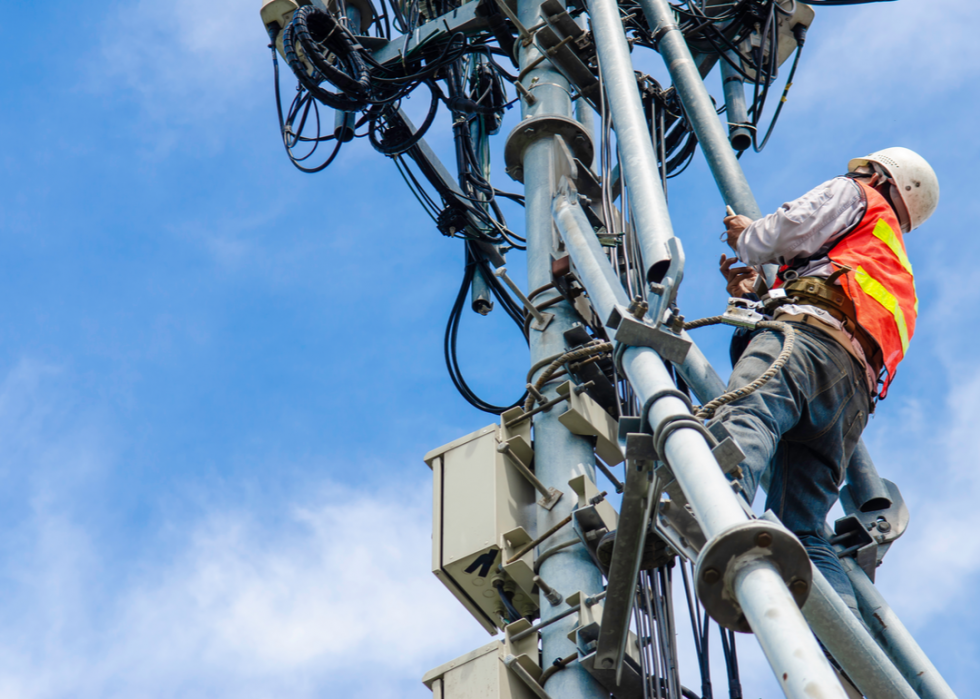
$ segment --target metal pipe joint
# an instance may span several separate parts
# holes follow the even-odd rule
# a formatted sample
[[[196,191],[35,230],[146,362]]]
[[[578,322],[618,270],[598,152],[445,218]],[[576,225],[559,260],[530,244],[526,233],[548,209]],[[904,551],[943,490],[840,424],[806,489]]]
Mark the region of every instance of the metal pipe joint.
[[[752,630],[734,594],[734,583],[741,569],[760,560],[768,560],[779,572],[797,605],[801,608],[807,599],[812,581],[811,565],[804,547],[797,538],[780,524],[760,519],[754,519],[727,530],[709,540],[702,550],[697,563],[695,575],[698,596],[712,618],[725,628],[747,633]]]

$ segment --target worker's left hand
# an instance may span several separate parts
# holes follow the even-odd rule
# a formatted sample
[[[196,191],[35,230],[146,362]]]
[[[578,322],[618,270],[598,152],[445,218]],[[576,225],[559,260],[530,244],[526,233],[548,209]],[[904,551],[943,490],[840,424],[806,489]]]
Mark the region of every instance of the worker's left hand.
[[[732,216],[727,216],[722,220],[726,227],[727,242],[731,249],[737,252],[737,241],[744,230],[752,223],[752,219],[743,215],[736,215]]]
[[[726,289],[731,297],[741,298],[754,291],[754,285],[758,275],[755,269],[748,267],[731,267],[738,260],[735,257],[729,258],[722,254],[720,261],[720,271],[727,281]]]

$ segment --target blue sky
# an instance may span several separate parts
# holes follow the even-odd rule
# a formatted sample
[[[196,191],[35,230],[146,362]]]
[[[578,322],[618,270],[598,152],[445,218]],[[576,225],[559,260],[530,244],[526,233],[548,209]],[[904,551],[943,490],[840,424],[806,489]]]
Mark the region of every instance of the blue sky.
[[[435,231],[386,159],[358,141],[321,175],[303,176],[288,165],[277,134],[269,55],[256,1],[98,3],[12,3],[5,7],[0,172],[0,659],[0,697],[278,697],[427,698],[419,677],[427,670],[486,642],[486,636],[428,571],[430,496],[424,452],[491,422],[456,396],[442,363],[441,333],[461,276],[462,246]],[[880,470],[900,485],[912,511],[912,526],[878,571],[881,589],[961,696],[969,696],[980,670],[976,579],[980,568],[980,464],[974,447],[980,414],[977,204],[975,116],[980,47],[972,31],[980,14],[969,0],[906,1],[858,7],[819,8],[781,124],[766,151],[742,161],[765,211],[842,171],[848,158],[891,144],[916,148],[933,163],[943,185],[939,213],[907,241],[922,304],[916,337],[891,392],[864,433]],[[689,319],[716,313],[726,297],[716,267],[723,206],[700,158],[672,184],[670,208],[689,257],[681,307]],[[526,368],[526,349],[502,312],[483,318],[466,313],[461,334],[464,372],[488,399],[513,400]],[[752,638],[741,642],[746,697],[779,696]],[[727,332],[707,328],[698,338],[721,372],[727,373]],[[509,264],[519,279],[523,262],[514,254]],[[717,73],[708,86],[720,95]]]

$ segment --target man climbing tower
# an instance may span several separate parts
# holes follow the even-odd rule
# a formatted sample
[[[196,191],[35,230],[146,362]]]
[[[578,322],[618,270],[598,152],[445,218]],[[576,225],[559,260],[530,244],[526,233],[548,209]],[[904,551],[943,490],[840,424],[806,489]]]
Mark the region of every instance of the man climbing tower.
[[[776,376],[753,393],[720,408],[711,422],[723,422],[745,451],[742,487],[751,503],[765,471],[771,465],[766,504],[804,544],[812,560],[851,609],[858,613],[853,589],[833,549],[822,534],[826,518],[837,497],[848,462],[877,400],[884,399],[914,332],[918,304],[913,277],[902,236],[924,223],[934,213],[940,192],[933,168],[920,156],[907,148],[893,147],[848,162],[848,174],[828,181],[756,222],[739,215],[725,217],[727,241],[738,257],[720,259],[730,296],[752,295],[761,264],[779,264],[776,284],[762,299],[775,320],[791,323],[798,337],[793,355]],[[752,334],[730,377],[729,390],[745,386],[767,370],[782,349],[780,333],[761,329]],[[732,267],[737,259],[747,266]]]

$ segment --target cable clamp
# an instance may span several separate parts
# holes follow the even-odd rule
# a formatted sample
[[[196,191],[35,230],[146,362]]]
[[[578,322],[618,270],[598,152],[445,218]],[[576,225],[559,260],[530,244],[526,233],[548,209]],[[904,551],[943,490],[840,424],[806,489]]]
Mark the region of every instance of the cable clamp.
[[[648,347],[653,349],[664,359],[674,364],[682,364],[692,344],[691,340],[664,329],[647,324],[641,319],[637,319],[625,306],[615,306],[612,311],[606,323],[607,327],[615,331],[612,338],[615,342],[635,347]]]
[[[648,434],[652,432],[648,417],[649,410],[656,401],[663,397],[670,396],[680,399],[685,403],[689,411],[693,413],[693,405],[691,399],[685,394],[677,389],[668,388],[656,392],[645,401],[640,414],[640,421],[639,432]]]
[[[679,29],[678,25],[672,22],[666,22],[658,26],[659,27],[651,34],[651,39],[655,50],[659,50],[659,43],[665,35],[671,31],[677,30]]]
[[[710,449],[717,445],[715,438],[699,419],[691,415],[678,414],[667,418],[658,425],[654,433],[654,447],[658,455],[665,461],[664,450],[666,441],[670,434],[679,429],[689,428],[698,431],[705,439]]]

